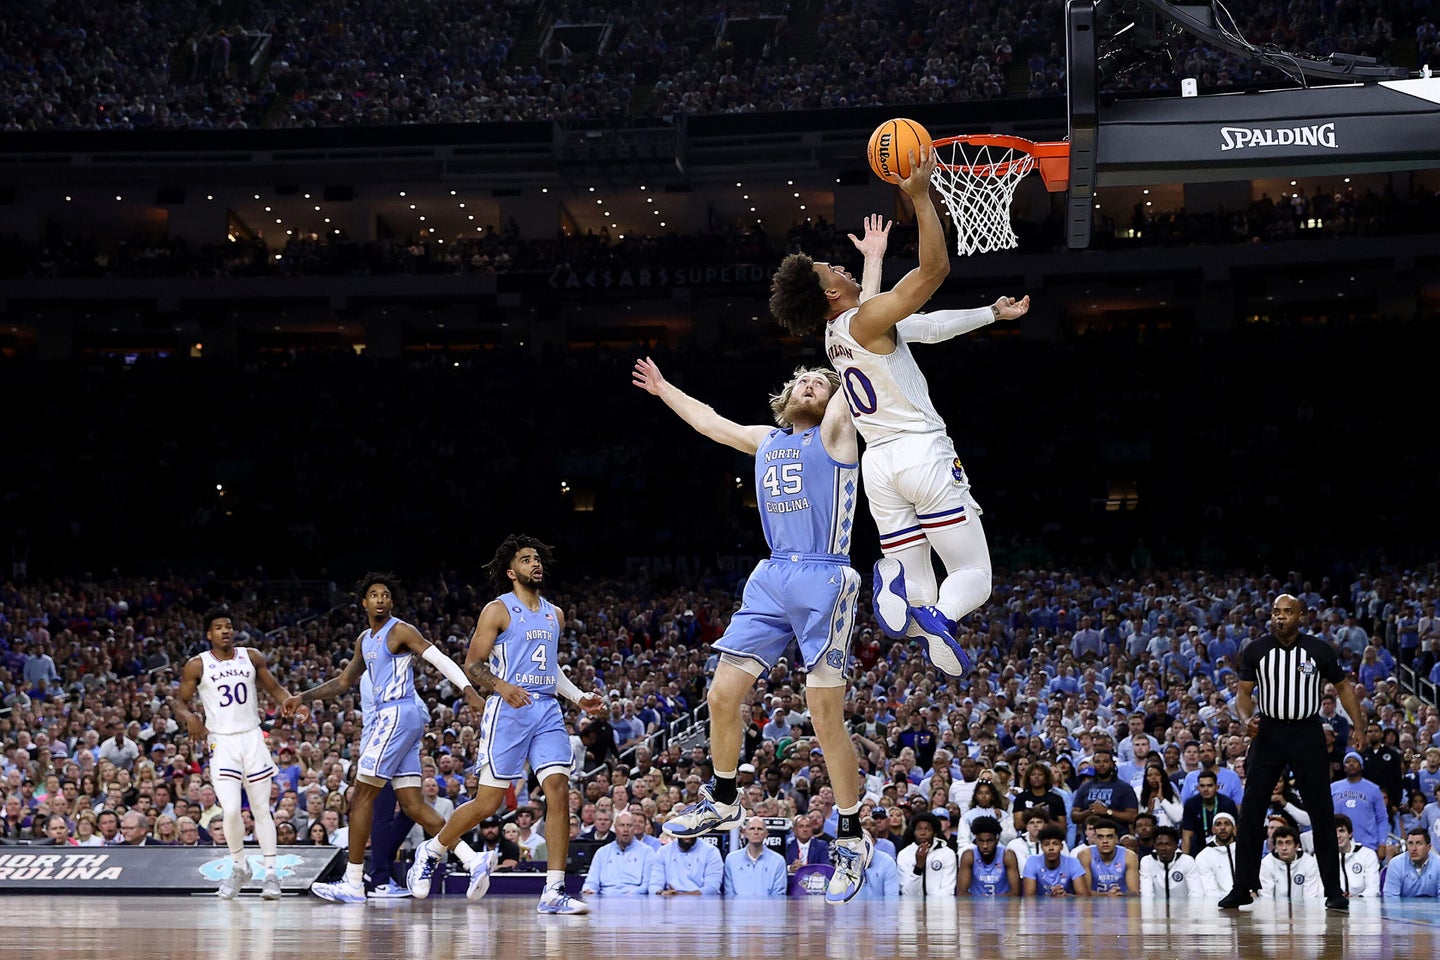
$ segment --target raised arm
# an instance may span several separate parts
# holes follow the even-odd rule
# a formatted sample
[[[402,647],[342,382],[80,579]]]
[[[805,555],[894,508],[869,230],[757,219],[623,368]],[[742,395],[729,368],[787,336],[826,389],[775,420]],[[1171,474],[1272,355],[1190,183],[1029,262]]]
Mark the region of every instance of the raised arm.
[[[872,352],[889,353],[882,341],[893,342],[893,328],[903,319],[919,310],[935,293],[948,275],[950,269],[949,256],[940,219],[930,193],[930,180],[936,161],[932,150],[922,149],[919,156],[910,155],[911,175],[900,182],[901,188],[912,199],[918,232],[919,265],[904,276],[891,291],[875,295],[861,304],[850,324],[850,332],[860,344]]]
[[[883,258],[888,246],[888,234],[894,221],[886,221],[880,214],[872,214],[865,218],[865,230],[863,238],[857,238],[853,233],[848,235],[850,239],[863,258],[862,284],[859,299],[862,303],[879,293],[883,274]]]
[[[188,660],[182,671],[180,687],[170,700],[172,712],[178,721],[185,724],[192,740],[199,744],[204,742],[208,731],[202,719],[190,709],[189,705],[196,693],[198,685],[203,675],[202,660],[197,656]]]
[[[648,358],[636,361],[632,376],[633,384],[651,394],[659,397],[683,420],[704,436],[753,456],[771,428],[764,426],[745,426],[722,417],[710,406],[688,395],[666,380],[654,361]]]
[[[843,384],[829,399],[821,425],[821,438],[826,452],[833,459],[845,464],[854,464],[858,462],[858,440],[854,421]]]

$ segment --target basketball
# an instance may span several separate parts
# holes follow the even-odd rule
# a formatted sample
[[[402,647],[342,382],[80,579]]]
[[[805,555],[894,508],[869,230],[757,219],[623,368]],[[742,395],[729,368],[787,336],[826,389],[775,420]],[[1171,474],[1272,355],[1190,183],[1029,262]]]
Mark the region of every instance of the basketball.
[[[897,118],[882,123],[870,136],[867,151],[868,161],[873,171],[880,179],[897,184],[910,173],[908,154],[913,151],[918,155],[921,148],[929,148],[932,144],[932,138],[922,125],[909,119]]]

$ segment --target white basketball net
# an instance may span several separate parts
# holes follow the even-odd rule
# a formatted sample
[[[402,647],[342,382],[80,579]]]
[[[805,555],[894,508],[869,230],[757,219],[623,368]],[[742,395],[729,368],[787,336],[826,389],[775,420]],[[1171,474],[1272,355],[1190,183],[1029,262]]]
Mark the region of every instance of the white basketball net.
[[[1019,244],[1010,219],[1011,202],[1018,183],[1035,168],[1036,160],[1030,153],[1007,146],[980,145],[958,141],[937,146],[937,165],[931,183],[940,193],[956,229],[956,250],[962,256],[1012,249]]]

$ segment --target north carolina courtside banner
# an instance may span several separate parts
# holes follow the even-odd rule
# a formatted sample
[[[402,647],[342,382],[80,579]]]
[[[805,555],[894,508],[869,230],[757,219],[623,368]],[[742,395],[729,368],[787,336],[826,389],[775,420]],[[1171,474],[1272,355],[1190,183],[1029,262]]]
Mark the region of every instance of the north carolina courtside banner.
[[[232,860],[226,847],[174,847],[146,846],[60,847],[38,846],[0,846],[0,895],[20,893],[83,893],[166,894],[213,891],[232,869]],[[280,846],[276,867],[284,892],[303,892],[335,862],[344,858],[345,850],[332,847]],[[253,876],[245,891],[257,892],[265,874],[263,859],[256,848],[246,848]]]

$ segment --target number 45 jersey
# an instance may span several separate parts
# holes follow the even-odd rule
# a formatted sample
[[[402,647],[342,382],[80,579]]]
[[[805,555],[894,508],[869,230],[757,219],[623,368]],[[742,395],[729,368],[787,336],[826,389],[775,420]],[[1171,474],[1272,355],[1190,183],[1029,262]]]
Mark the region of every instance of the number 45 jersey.
[[[755,482],[765,536],[773,556],[814,560],[829,559],[848,564],[853,530],[854,511],[859,489],[858,464],[843,464],[830,457],[823,445],[820,425],[798,434],[784,428],[771,431],[757,449],[755,463]]]

